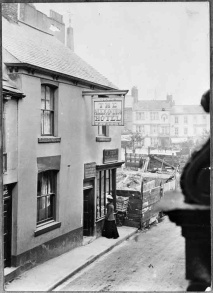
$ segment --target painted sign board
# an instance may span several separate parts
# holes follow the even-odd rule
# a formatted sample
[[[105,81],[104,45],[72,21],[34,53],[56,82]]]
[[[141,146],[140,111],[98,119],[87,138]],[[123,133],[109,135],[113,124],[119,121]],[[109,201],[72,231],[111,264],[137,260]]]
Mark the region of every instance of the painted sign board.
[[[118,161],[118,149],[108,149],[103,150],[103,163],[113,162]]]
[[[97,98],[93,97],[92,100],[92,125],[95,126],[113,125],[114,126],[124,126],[124,97],[106,98]]]
[[[90,162],[92,163],[88,163],[84,164],[84,179],[91,178],[91,177],[95,177],[96,175],[96,163],[94,162]]]

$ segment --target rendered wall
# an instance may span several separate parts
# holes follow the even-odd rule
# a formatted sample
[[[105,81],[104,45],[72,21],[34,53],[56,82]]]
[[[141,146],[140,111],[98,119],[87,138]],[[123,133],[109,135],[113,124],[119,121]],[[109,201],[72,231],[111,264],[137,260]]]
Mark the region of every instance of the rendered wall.
[[[17,129],[18,131],[17,125],[18,121],[17,114],[17,101],[16,99],[12,99],[5,102],[4,103],[4,111],[5,131],[4,138],[7,157],[7,170],[4,174],[3,177],[3,184],[8,184],[17,182],[17,176],[18,154],[18,139],[17,134],[18,136]]]
[[[68,85],[59,83],[58,94],[58,134],[61,138],[61,143],[37,143],[40,136],[40,125],[41,83],[40,78],[24,75],[22,75],[22,90],[25,94],[26,98],[20,101],[18,107],[19,126],[18,145],[18,152],[19,156],[18,165],[18,197],[19,197],[17,209],[17,250],[13,251],[13,255],[18,255],[37,246],[78,228],[82,227],[82,215],[83,163],[81,137],[81,89]],[[61,222],[61,227],[36,237],[33,235],[36,228],[37,196],[37,157],[50,156],[55,156],[61,154],[61,162],[60,171],[58,175],[57,210],[57,221]]]

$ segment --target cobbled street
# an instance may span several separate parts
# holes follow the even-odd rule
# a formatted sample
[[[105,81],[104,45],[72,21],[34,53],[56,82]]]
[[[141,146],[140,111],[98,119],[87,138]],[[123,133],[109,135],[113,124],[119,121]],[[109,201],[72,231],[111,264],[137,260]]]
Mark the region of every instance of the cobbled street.
[[[167,217],[164,217],[162,222],[152,225],[151,228],[140,232],[137,235],[126,241],[76,275],[54,290],[56,291],[186,291],[188,282],[185,279],[184,239],[181,235],[181,229],[169,221]]]

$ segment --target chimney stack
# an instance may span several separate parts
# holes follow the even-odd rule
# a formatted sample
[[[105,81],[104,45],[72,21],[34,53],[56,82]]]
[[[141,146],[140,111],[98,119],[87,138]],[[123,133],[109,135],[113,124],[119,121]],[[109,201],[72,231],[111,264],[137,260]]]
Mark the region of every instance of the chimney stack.
[[[71,14],[69,14],[69,25],[67,29],[67,41],[66,43],[67,47],[73,51],[74,51],[74,36],[73,29],[71,25]]]
[[[173,96],[168,94],[167,95],[167,102],[169,102],[172,107],[175,103],[174,99],[173,101]]]
[[[74,42],[73,29],[70,25],[67,29],[67,47],[71,49],[73,52],[74,50]]]
[[[138,90],[136,86],[133,86],[131,91],[131,95],[132,95],[134,99],[134,103],[138,103]]]
[[[2,16],[8,20],[8,21],[18,23],[18,3],[2,3]]]

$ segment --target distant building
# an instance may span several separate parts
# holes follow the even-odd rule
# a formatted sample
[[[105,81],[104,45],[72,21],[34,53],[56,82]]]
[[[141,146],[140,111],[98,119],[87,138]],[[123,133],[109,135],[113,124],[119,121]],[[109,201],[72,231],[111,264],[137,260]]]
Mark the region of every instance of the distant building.
[[[188,139],[195,141],[200,137],[210,130],[210,116],[205,113],[203,109],[200,105],[177,105],[172,107],[170,115],[171,117],[171,142],[174,143],[178,143],[184,141]]]
[[[138,99],[138,91],[136,87],[132,87],[132,94],[127,96],[127,100],[125,106],[126,119],[125,120],[125,129],[128,129],[132,131],[141,133],[144,137],[144,147],[169,147],[173,144],[180,143],[190,138],[195,141],[197,137],[201,136],[205,131],[209,131],[210,126],[209,117],[204,111],[200,105],[184,105],[180,106],[176,105],[171,95],[167,95],[166,100],[142,100]]]

